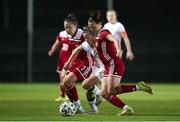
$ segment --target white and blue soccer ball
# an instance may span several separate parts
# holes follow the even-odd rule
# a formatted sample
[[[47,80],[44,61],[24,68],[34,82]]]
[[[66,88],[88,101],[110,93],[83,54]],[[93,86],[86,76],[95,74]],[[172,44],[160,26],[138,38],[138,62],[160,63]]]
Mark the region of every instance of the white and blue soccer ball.
[[[66,101],[62,103],[61,104],[59,107],[59,111],[61,115],[66,116],[71,116],[75,114],[77,110],[76,106],[71,102],[70,101]]]

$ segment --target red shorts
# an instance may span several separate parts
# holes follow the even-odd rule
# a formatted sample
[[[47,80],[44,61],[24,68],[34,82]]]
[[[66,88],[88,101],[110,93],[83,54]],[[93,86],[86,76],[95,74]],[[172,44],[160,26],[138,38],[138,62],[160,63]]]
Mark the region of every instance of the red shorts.
[[[115,58],[117,59],[111,59],[109,64],[107,65],[105,65],[104,77],[113,76],[120,77],[120,79],[123,75],[125,70],[125,67],[123,61],[119,58]]]
[[[74,63],[70,69],[69,70],[69,71],[74,73],[76,75],[77,79],[77,81],[82,81],[89,77],[92,71],[91,67],[89,67],[82,63]]]

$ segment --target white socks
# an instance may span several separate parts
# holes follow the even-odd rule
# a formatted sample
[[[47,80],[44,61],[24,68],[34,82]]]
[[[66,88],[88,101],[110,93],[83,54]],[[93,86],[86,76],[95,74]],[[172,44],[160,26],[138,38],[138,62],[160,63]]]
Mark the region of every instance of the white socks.
[[[81,105],[80,100],[76,100],[78,101],[73,101],[74,105],[76,106],[80,106]]]
[[[136,86],[136,90],[139,90],[139,86],[137,84]]]
[[[92,93],[96,94],[97,95],[101,95],[101,91],[95,84],[93,91],[92,89]]]
[[[124,109],[129,108],[129,107],[130,106],[126,105],[122,108]]]
[[[90,107],[92,112],[97,113],[98,111],[98,109],[96,105],[95,104],[96,100],[95,100],[91,102],[89,102]]]

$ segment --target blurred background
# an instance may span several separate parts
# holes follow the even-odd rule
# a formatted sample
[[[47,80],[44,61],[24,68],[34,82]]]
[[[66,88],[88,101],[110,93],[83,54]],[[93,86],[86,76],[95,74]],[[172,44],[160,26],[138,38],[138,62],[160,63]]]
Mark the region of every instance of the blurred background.
[[[179,12],[180,0],[52,0],[29,0],[29,5],[27,0],[0,0],[0,77],[0,82],[58,82],[58,76],[56,72],[56,66],[58,54],[49,59],[47,53],[54,41],[58,33],[63,30],[63,20],[68,13],[75,13],[80,23],[80,27],[87,25],[88,13],[93,10],[100,10],[104,16],[106,22],[105,14],[108,9],[113,8],[117,11],[119,21],[124,24],[130,39],[135,56],[135,60],[131,62],[125,60],[123,56],[126,66],[126,71],[123,80],[128,82],[140,80],[145,80],[151,82],[176,82],[180,81],[180,51],[179,28],[180,16]]]

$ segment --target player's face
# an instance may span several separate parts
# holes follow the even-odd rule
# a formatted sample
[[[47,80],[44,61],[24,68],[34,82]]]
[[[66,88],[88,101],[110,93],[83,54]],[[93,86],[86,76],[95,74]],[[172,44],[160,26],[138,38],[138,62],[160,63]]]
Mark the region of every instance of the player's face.
[[[92,34],[88,33],[83,33],[83,35],[86,41],[91,44],[95,41],[96,36]]]
[[[101,28],[101,25],[95,22],[96,21],[88,20],[88,27],[89,27],[91,31],[96,32]]]
[[[91,20],[88,21],[88,26],[91,30],[92,31],[96,31],[96,22],[95,22]]]
[[[107,12],[107,16],[106,14],[108,22],[112,23],[116,22],[117,17],[115,12]]]
[[[73,36],[75,33],[77,29],[77,26],[70,22],[64,21],[64,28],[65,30],[68,34]]]

